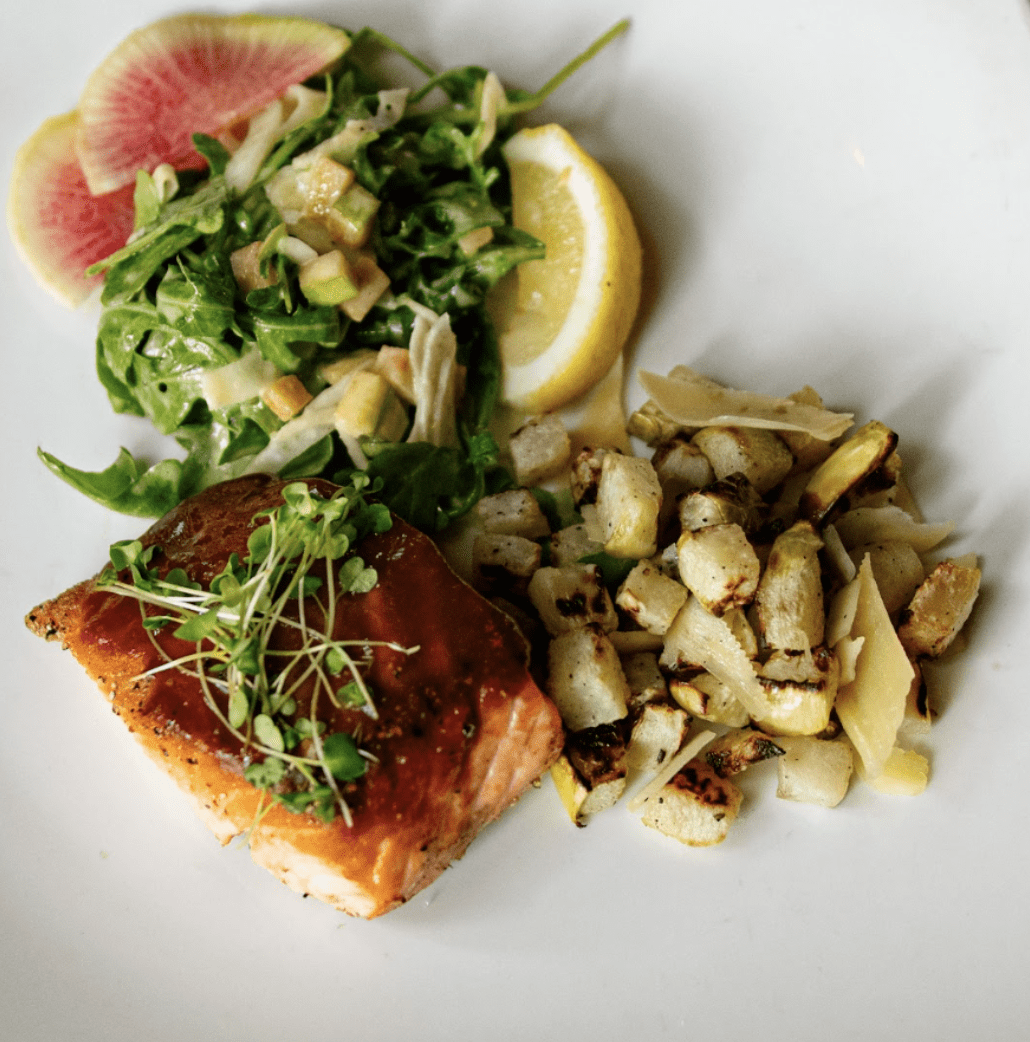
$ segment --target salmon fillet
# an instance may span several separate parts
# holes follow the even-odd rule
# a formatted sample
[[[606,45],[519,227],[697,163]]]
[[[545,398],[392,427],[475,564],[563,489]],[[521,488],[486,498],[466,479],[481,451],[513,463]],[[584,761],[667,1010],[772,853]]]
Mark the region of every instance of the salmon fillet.
[[[319,710],[329,729],[355,734],[361,748],[374,756],[364,776],[341,786],[353,819],[349,826],[341,815],[329,822],[273,804],[250,834],[252,858],[294,889],[356,916],[371,918],[393,909],[423,889],[464,852],[479,830],[509,807],[558,758],[563,732],[556,708],[530,678],[525,641],[514,623],[453,573],[431,540],[396,517],[389,532],[367,536],[358,549],[364,561],[378,571],[378,584],[368,593],[340,599],[333,637],[380,640],[421,649],[412,655],[376,647],[366,677],[375,695],[378,720],[354,708]],[[187,793],[202,818],[224,844],[250,827],[270,799],[242,776],[251,755],[206,706],[198,679],[178,669],[140,676],[163,660],[143,626],[137,601],[96,587],[95,576],[34,609],[25,620],[33,632],[67,647],[106,694],[114,709],[149,755]],[[162,549],[162,568],[181,567],[205,588],[234,552],[244,556],[255,513],[282,503],[283,482],[260,474],[216,485],[178,506],[140,539]],[[170,655],[188,646],[169,635],[157,638]],[[328,496],[334,486],[310,482]]]

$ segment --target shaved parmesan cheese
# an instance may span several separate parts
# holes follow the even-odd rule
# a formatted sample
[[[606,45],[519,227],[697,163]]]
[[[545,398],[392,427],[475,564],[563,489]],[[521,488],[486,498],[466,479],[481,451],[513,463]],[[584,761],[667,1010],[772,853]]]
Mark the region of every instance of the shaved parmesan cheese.
[[[831,603],[825,630],[824,638],[827,645],[833,648],[852,632],[860,590],[860,583],[856,575],[855,579],[837,592]]]
[[[640,383],[655,405],[670,418],[684,427],[732,426],[803,432],[821,440],[829,441],[841,436],[852,424],[853,414],[834,413],[826,409],[793,400],[726,388],[698,375],[687,367],[679,366],[668,378],[644,371],[639,372]]]
[[[864,642],[855,662],[855,680],[839,689],[835,709],[845,730],[858,752],[864,774],[873,779],[882,772],[895,743],[897,732],[903,718],[914,670],[891,622],[874,579],[868,555],[861,564],[857,581],[859,590],[851,637],[864,637]]]
[[[920,753],[895,746],[891,751],[881,772],[876,777],[867,777],[860,764],[859,774],[875,791],[890,795],[919,795],[925,790],[929,776],[929,761]]]
[[[769,712],[770,707],[750,659],[727,621],[708,612],[697,598],[692,595],[678,614],[666,634],[660,664],[668,669],[683,665],[696,666],[706,670],[725,684],[752,717],[762,717]]]
[[[854,580],[857,574],[857,568],[850,558],[837,530],[833,524],[827,524],[822,531],[822,535],[827,557],[840,577],[846,584]]]
[[[861,507],[846,512],[836,519],[834,526],[843,545],[849,549],[861,546],[891,542],[906,542],[919,553],[924,553],[941,543],[955,528],[953,521],[931,524],[917,522],[905,511],[896,505],[878,507]]]
[[[627,803],[629,811],[635,811],[661,790],[686,764],[696,757],[703,749],[717,737],[715,732],[705,730],[701,732],[668,761],[664,768]]]

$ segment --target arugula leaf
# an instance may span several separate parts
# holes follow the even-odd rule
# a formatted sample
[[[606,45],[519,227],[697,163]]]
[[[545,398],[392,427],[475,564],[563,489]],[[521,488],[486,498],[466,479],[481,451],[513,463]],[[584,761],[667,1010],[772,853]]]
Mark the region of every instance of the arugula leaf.
[[[301,307],[291,314],[279,312],[261,312],[254,315],[253,326],[257,344],[261,354],[285,373],[295,373],[304,364],[305,356],[294,349],[293,344],[316,344],[324,346],[336,346],[340,340],[341,322],[339,310],[332,307]]]
[[[215,138],[203,133],[193,133],[192,138],[193,144],[198,153],[202,155],[207,162],[212,175],[217,176],[223,175],[227,164],[231,156],[227,149]]]
[[[156,221],[120,250],[89,268],[88,274],[107,273],[100,301],[105,304],[130,296],[142,290],[163,263],[202,236],[220,230],[225,218],[225,205],[229,197],[229,189],[223,178],[217,177],[207,182],[193,194],[172,200],[162,208]]]
[[[234,304],[235,284],[230,271],[205,272],[190,270],[180,258],[177,264],[168,268],[156,291],[156,308],[163,321],[178,328],[184,335],[218,339],[234,325]]]
[[[598,565],[603,585],[610,590],[618,588],[638,563],[638,559],[613,557],[602,550],[577,559],[579,563]]]
[[[168,459],[148,467],[123,447],[116,461],[103,471],[89,472],[73,468],[41,449],[37,450],[39,457],[51,472],[93,500],[120,513],[143,517],[161,517],[182,500],[182,465],[178,460]]]
[[[367,474],[377,482],[379,498],[392,510],[410,523],[427,532],[441,531],[453,520],[467,512],[487,491],[488,477],[497,466],[498,448],[490,432],[482,431],[470,438],[467,452],[455,447],[438,447],[422,442],[365,447],[370,456]]]

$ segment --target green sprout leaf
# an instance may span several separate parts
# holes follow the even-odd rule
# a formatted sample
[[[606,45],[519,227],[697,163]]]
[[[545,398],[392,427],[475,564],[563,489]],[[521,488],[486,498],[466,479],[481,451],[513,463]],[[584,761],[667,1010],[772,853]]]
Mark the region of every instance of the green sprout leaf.
[[[334,778],[341,781],[350,781],[362,776],[366,769],[366,761],[360,754],[352,737],[344,732],[337,732],[327,736],[322,742],[323,759],[327,768]]]
[[[376,572],[355,555],[342,560],[331,583],[323,579],[327,554],[353,545],[360,532],[385,531],[382,509],[364,499],[369,480],[361,476],[327,498],[303,483],[288,485],[281,506],[255,514],[245,561],[234,553],[206,590],[179,567],[162,578],[149,565],[159,549],[131,539],[111,546],[111,565],[101,579],[105,589],[140,600],[143,625],[153,634],[170,625],[175,637],[198,645],[195,656],[168,662],[199,676],[208,706],[245,748],[257,746],[265,759],[246,768],[245,777],[259,788],[269,789],[288,779],[295,791],[273,797],[284,807],[329,821],[339,812],[350,822],[349,811],[335,782],[356,780],[365,773],[367,762],[352,736],[338,730],[317,741],[330,728],[315,714],[321,694],[331,705],[376,715],[375,705],[347,646],[362,647],[361,666],[370,650],[385,643],[360,639],[341,640],[300,618],[334,618],[336,597],[367,593],[377,584]],[[287,642],[291,650],[268,650],[284,646],[276,634],[288,631],[300,636]],[[389,643],[391,649],[405,653],[417,652]],[[318,601],[319,611],[311,612],[308,601]],[[323,574],[311,573],[316,564]]]
[[[250,764],[244,771],[244,777],[251,784],[260,789],[270,789],[282,781],[287,771],[287,766],[284,761],[275,757],[267,757],[263,762]]]

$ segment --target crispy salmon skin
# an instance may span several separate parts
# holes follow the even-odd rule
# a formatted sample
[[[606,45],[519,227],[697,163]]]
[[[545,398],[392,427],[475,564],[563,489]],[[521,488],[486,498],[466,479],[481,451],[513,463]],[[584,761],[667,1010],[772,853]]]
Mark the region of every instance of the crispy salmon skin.
[[[371,592],[345,596],[338,602],[333,637],[390,642],[419,651],[407,654],[377,646],[368,665],[367,682],[375,692],[377,720],[357,709],[327,707],[320,714],[330,728],[353,734],[370,758],[365,775],[345,786],[352,824],[338,816],[330,822],[274,804],[243,777],[250,755],[205,703],[198,677],[179,668],[143,675],[162,662],[162,653],[175,653],[176,638],[147,635],[137,601],[97,587],[95,576],[35,608],[25,620],[32,631],[69,649],[99,686],[143,748],[188,794],[201,817],[223,843],[252,827],[259,809],[265,811],[250,836],[251,856],[296,891],[314,896],[351,915],[372,918],[399,906],[434,880],[465,849],[483,826],[497,817],[548,769],[561,751],[562,727],[556,708],[531,679],[526,644],[514,623],[453,573],[429,538],[396,517],[389,531],[367,536],[358,548],[366,564],[376,569],[378,580]],[[192,579],[206,585],[235,553],[245,556],[256,513],[280,504],[285,483],[263,474],[218,484],[179,505],[140,538],[144,546],[157,545],[168,568],[183,568]],[[325,482],[310,482],[313,488],[332,491]]]

